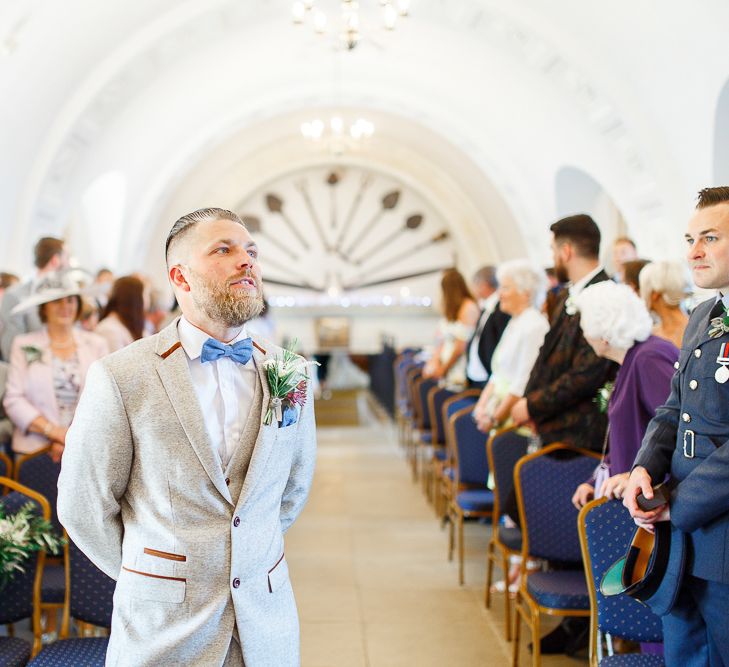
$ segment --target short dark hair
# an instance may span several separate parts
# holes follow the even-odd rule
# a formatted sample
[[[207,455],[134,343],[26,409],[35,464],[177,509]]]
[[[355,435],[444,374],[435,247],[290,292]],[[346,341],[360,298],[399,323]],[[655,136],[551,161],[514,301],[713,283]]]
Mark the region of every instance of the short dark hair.
[[[488,285],[494,289],[498,289],[498,281],[496,275],[496,268],[491,265],[486,265],[477,270],[473,276],[472,281],[474,284],[483,283]]]
[[[729,203],[729,186],[719,186],[717,187],[705,188],[699,191],[697,201],[696,209],[701,209],[723,203]]]
[[[71,295],[77,300],[77,310],[75,320],[77,322],[81,319],[83,307],[83,303],[82,299],[80,295],[76,294],[77,295]],[[47,316],[45,308],[48,303],[43,303],[38,306],[38,311],[39,317],[42,323],[45,324],[47,323]]]
[[[171,246],[183,237],[194,227],[199,223],[212,222],[219,220],[228,220],[237,223],[244,227],[245,225],[240,217],[233,212],[225,209],[213,207],[208,207],[194,211],[179,218],[174,224],[168,234],[165,244],[165,257],[168,261]]]
[[[599,228],[593,219],[588,214],[579,214],[563,218],[552,224],[549,229],[554,233],[555,241],[559,243],[568,242],[574,247],[578,255],[585,258],[595,259],[599,257],[601,234]]]
[[[45,268],[52,259],[63,252],[64,246],[64,241],[60,239],[52,237],[43,237],[37,241],[34,247],[34,265],[39,269]]]

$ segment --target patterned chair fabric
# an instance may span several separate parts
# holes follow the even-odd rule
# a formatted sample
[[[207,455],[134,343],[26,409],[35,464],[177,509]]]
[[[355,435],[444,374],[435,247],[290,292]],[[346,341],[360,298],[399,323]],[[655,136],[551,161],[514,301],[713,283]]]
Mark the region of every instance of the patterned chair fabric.
[[[604,657],[599,663],[600,667],[664,667],[665,665],[663,658],[659,656],[642,654],[621,654],[617,655]]]
[[[43,603],[58,604],[63,604],[65,597],[65,570],[63,565],[59,564],[50,564],[46,561],[43,573],[41,588],[41,599]]]
[[[442,407],[445,401],[454,395],[452,391],[444,388],[437,388],[431,389],[428,402],[430,423],[434,436],[434,444],[441,445],[445,444],[445,432]]]
[[[60,462],[56,463],[46,454],[41,454],[22,462],[17,471],[17,481],[45,496],[50,504],[52,513],[51,522],[60,533],[63,529],[58,520],[56,508],[57,504],[57,487],[61,466]]]
[[[533,598],[539,605],[554,609],[590,609],[590,602],[586,582],[583,570],[560,570],[545,572],[535,572],[530,574],[527,580],[527,590]]]
[[[5,477],[11,477],[11,471],[8,464],[10,459],[6,459],[6,455],[3,453],[1,443],[0,445],[0,476]]]
[[[581,564],[582,560],[577,523],[578,512],[572,504],[571,499],[577,486],[589,478],[597,463],[596,459],[581,455],[568,459],[558,459],[546,454],[524,462],[519,469],[524,513],[526,521],[521,521],[527,531],[529,555],[536,558],[567,563]]]
[[[449,403],[445,411],[444,417],[448,420],[457,412],[466,407],[471,406],[475,407],[477,401],[477,397],[468,396],[460,398]]]
[[[27,642],[21,639],[13,637],[0,637],[0,666],[5,667],[24,667],[30,658],[31,654],[31,645]]]
[[[115,581],[99,570],[80,550],[73,542],[69,542],[70,574],[71,595],[70,604],[70,617],[97,626],[109,628],[111,624]]]
[[[495,483],[496,490],[498,494],[498,506],[503,509],[513,492],[514,484],[514,469],[518,460],[527,453],[528,443],[528,438],[519,434],[515,431],[508,431],[493,438],[491,445],[491,453],[493,469],[491,470]],[[503,528],[500,532],[500,538],[503,531]]]
[[[458,479],[460,484],[477,486],[485,489],[488,481],[489,471],[485,444],[488,437],[479,431],[471,416],[471,411],[455,417],[453,424],[453,430],[455,437],[455,445],[457,453]]]
[[[25,572],[18,572],[8,585],[0,593],[0,625],[16,622],[32,616],[33,612],[33,588],[37,564],[37,557],[33,557],[24,564]],[[0,498],[0,502],[9,514],[17,512],[21,507],[30,502],[37,506],[36,502],[16,491]],[[5,664],[0,660],[0,665]]]
[[[425,430],[432,436],[430,432],[431,427],[430,416],[428,409],[428,400],[427,402],[428,393],[432,388],[437,386],[437,381],[431,378],[421,379],[417,384],[417,396],[418,406],[416,411],[419,423],[418,426],[420,429]],[[427,440],[432,440],[432,437]]]
[[[61,640],[57,641],[44,648],[29,664],[30,667],[104,667],[109,638],[80,638]]]
[[[605,597],[600,593],[599,585],[606,570],[617,560],[625,555],[633,533],[635,525],[628,512],[617,499],[593,506],[584,516],[587,545],[590,556],[591,572],[595,583],[598,618],[598,627],[602,632],[637,642],[663,642],[661,619],[646,606],[626,595]]]

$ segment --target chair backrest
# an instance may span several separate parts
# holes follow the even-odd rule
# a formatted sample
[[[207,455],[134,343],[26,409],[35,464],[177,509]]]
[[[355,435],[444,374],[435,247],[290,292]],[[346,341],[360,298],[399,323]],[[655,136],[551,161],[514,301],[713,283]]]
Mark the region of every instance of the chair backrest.
[[[0,451],[0,476],[12,478],[13,474],[13,467],[11,459],[4,453]]]
[[[446,400],[454,395],[452,391],[437,386],[430,389],[427,402],[432,434],[432,444],[445,445],[445,431],[443,419],[442,408]]]
[[[24,564],[24,572],[17,572],[13,578],[0,593],[0,625],[14,623],[26,618],[33,618],[35,629],[40,633],[40,624],[39,606],[43,564],[45,555],[41,552],[27,560]],[[14,514],[30,501],[40,515],[48,521],[51,513],[48,501],[39,494],[6,477],[0,477],[0,487],[11,489],[8,494],[0,497],[0,501],[7,514]]]
[[[467,406],[451,416],[449,422],[452,440],[455,444],[454,463],[456,470],[456,483],[462,485],[486,487],[489,475],[489,469],[485,445],[487,436],[479,431],[471,415],[473,411],[471,406]]]
[[[405,378],[407,397],[407,402],[412,414],[412,418],[415,423],[417,419],[416,382],[422,377],[423,369],[423,365],[415,365],[407,370],[405,374]]]
[[[393,367],[394,376],[396,401],[399,406],[407,402],[408,398],[407,393],[407,384],[406,377],[407,371],[418,365],[412,353],[402,353],[394,360]]]
[[[522,533],[522,551],[524,556],[568,563],[580,563],[582,559],[577,526],[577,510],[572,504],[571,499],[577,486],[588,479],[599,461],[599,455],[589,451],[558,444],[553,444],[535,453],[522,457],[515,466],[514,480]]]
[[[70,575],[70,617],[93,625],[107,628],[111,627],[111,622],[115,581],[106,575],[93,564],[74,543],[68,540],[68,556]]]
[[[428,393],[433,387],[437,387],[437,380],[430,378],[420,378],[416,383],[416,394],[415,403],[417,407],[416,411],[417,423],[419,429],[427,431],[431,429],[430,417],[428,409]]]
[[[580,538],[583,550],[583,557],[593,613],[597,612],[597,626],[600,631],[635,642],[659,642],[663,640],[661,619],[646,606],[626,595],[605,597],[598,588],[606,570],[616,561],[625,555],[636,525],[620,501],[602,498],[588,504],[580,511],[579,518]]]
[[[58,531],[63,531],[58,519],[56,510],[58,492],[57,488],[61,467],[61,463],[55,463],[48,454],[49,447],[36,453],[28,455],[21,455],[17,460],[15,466],[15,479],[22,484],[42,494],[49,501],[51,508],[51,522]]]
[[[474,408],[481,390],[465,390],[446,399],[441,409],[441,416],[444,426],[444,434],[447,456],[449,461],[454,461],[456,457],[455,444],[452,426],[450,420],[453,415],[467,407]]]
[[[519,434],[516,427],[493,432],[487,443],[487,450],[488,464],[492,475],[494,496],[494,520],[493,525],[497,526],[501,513],[514,489],[514,469],[519,459],[526,455],[529,441],[527,437]]]

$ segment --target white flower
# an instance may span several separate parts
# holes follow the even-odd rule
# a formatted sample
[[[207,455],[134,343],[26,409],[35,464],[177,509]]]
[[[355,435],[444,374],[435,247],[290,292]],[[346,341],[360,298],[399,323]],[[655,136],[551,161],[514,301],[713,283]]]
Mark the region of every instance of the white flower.
[[[577,312],[577,307],[571,294],[565,301],[565,310],[568,315],[571,316],[575,315]]]

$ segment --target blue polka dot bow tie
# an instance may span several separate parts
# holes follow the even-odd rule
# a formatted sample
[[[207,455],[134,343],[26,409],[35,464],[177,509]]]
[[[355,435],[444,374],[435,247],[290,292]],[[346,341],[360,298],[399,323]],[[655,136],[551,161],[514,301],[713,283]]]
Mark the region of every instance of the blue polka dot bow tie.
[[[222,357],[228,357],[241,364],[245,364],[251,359],[253,347],[252,339],[248,337],[231,345],[225,344],[215,339],[211,338],[207,339],[202,347],[201,356],[201,362],[215,361]]]

